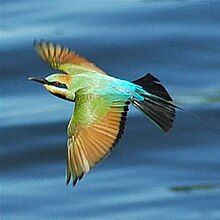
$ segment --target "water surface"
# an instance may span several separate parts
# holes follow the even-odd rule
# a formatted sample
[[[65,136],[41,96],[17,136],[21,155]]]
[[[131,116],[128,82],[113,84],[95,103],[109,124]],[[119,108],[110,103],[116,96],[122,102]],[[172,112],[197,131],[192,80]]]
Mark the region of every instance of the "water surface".
[[[54,1],[30,3],[26,2],[2,1],[1,50],[1,164],[1,211],[2,219],[220,219],[220,152],[219,148],[220,140],[220,85],[220,21],[219,17],[220,5],[218,1],[204,2],[194,1],[174,2],[146,1],[123,3],[108,2],[74,3],[67,1],[60,3]],[[38,85],[27,81],[28,76],[45,76],[54,71],[42,63],[33,50],[32,45],[34,39],[45,39],[65,45],[96,62],[96,64],[115,77],[131,80],[139,77],[149,71],[160,79],[180,106],[195,113],[198,117],[178,110],[175,125],[171,133],[163,134],[138,112],[132,108],[129,115],[125,134],[115,150],[103,163],[97,166],[75,187],[65,185],[66,127],[73,109],[72,104],[51,96]]]

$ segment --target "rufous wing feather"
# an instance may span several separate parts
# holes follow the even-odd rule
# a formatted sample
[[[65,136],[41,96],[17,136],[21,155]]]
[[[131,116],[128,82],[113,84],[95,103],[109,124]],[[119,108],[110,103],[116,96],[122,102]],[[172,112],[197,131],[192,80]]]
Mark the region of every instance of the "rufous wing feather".
[[[80,56],[73,51],[69,50],[67,47],[63,47],[58,44],[54,44],[50,42],[44,41],[43,40],[39,42],[35,41],[33,46],[38,54],[44,62],[50,64],[50,65],[53,69],[57,69],[62,71],[66,68],[63,68],[64,65],[73,64],[77,66],[85,68],[85,69],[95,71],[102,74],[107,74],[99,68],[93,63],[89,61],[85,58],[81,56]],[[70,71],[66,73],[70,74]]]
[[[113,106],[109,110],[101,119],[87,127],[81,126],[79,125],[75,127],[74,134],[68,138],[68,145],[67,168],[67,185],[72,177],[74,186],[76,184],[77,180],[81,179],[83,175],[89,171],[94,165],[98,163],[106,157],[112,150],[124,132],[124,128],[128,109],[128,103],[121,103],[121,105]]]

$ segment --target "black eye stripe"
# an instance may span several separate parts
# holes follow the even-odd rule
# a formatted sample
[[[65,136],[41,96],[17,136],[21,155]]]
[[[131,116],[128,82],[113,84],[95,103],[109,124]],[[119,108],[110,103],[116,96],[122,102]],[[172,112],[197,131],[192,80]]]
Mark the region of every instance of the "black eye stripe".
[[[67,86],[66,85],[61,83],[57,81],[53,81],[55,82],[50,82],[50,85],[57,86],[55,87],[63,88],[67,89]]]

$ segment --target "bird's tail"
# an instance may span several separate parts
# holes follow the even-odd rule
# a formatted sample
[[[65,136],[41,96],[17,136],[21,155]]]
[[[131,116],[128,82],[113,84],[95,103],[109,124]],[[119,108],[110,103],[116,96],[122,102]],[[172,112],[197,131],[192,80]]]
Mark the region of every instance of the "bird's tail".
[[[142,89],[138,92],[144,99],[140,101],[135,99],[133,101],[133,105],[147,115],[153,123],[154,123],[161,129],[165,132],[167,132],[172,128],[175,117],[175,108],[179,108],[177,106],[172,103],[172,99],[166,90],[161,84],[159,80],[150,74],[149,73],[144,76],[132,82],[142,87],[143,91]]]

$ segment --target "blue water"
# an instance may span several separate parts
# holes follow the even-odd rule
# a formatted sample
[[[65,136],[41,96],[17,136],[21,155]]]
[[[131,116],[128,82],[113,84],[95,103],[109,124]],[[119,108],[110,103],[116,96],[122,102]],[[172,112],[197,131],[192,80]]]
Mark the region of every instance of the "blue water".
[[[172,1],[106,2],[78,2],[39,1],[34,3],[14,1],[1,1],[1,20],[1,181],[1,219],[205,219],[220,219],[220,67],[220,1]],[[66,127],[73,108],[72,104],[49,95],[42,87],[27,80],[28,76],[47,76],[53,71],[38,58],[32,47],[33,39],[46,39],[69,47],[92,60],[110,74],[116,77],[131,80],[139,77],[149,71],[161,80],[177,103],[186,110],[195,113],[196,117],[178,110],[174,127],[171,133],[165,135],[141,114],[132,108],[129,115],[125,134],[113,153],[80,181],[75,188],[65,185]]]

